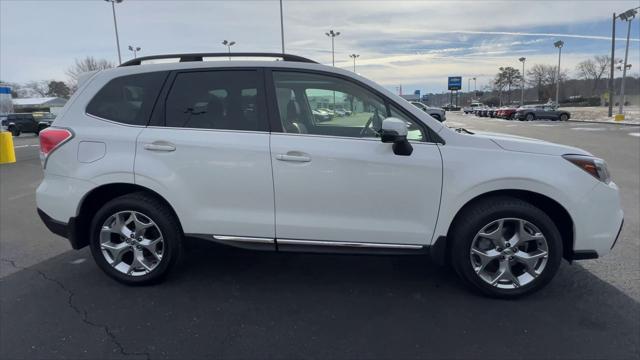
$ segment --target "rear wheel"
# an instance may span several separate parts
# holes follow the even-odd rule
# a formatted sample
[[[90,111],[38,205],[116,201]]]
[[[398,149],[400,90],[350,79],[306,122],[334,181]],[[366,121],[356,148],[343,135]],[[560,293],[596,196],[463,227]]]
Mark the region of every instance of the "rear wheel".
[[[100,268],[111,277],[123,283],[134,285],[140,285],[158,282],[164,278],[177,261],[180,255],[183,235],[175,215],[166,205],[155,198],[142,193],[135,193],[119,197],[105,204],[96,214],[91,225],[91,235],[90,244],[93,257]]]
[[[547,284],[556,274],[562,258],[562,242],[560,234],[552,220],[540,209],[522,200],[508,197],[496,197],[474,204],[459,217],[465,220],[454,225],[452,233],[452,263],[456,271],[465,282],[485,295],[505,298],[518,297],[538,290]]]
[[[432,114],[431,116],[436,120],[441,122],[441,119],[440,115],[436,114]]]
[[[10,127],[8,130],[11,132],[12,136],[17,137],[21,134],[20,130],[18,128],[14,127]]]
[[[560,117],[560,121],[568,121],[568,115],[566,114],[561,114]]]

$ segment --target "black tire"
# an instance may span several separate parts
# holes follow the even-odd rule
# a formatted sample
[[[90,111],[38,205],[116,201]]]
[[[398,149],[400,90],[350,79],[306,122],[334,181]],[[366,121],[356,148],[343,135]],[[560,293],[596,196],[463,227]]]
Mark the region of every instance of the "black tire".
[[[536,119],[535,115],[532,113],[528,113],[525,118],[526,121],[532,121]]]
[[[36,131],[36,135],[40,135],[38,134],[43,130],[47,128],[47,126],[38,126],[38,127]]]
[[[109,276],[122,283],[129,285],[145,285],[157,283],[163,280],[179,260],[182,250],[183,234],[178,220],[171,209],[161,201],[154,197],[141,192],[124,195],[108,202],[100,208],[93,218],[90,227],[90,246],[92,255],[98,266]],[[109,264],[102,253],[100,245],[100,231],[107,218],[118,212],[130,210],[141,213],[155,223],[161,231],[164,242],[162,252],[162,260],[147,274],[135,276],[125,274],[117,270]]]
[[[561,114],[559,120],[562,121],[568,121],[568,117],[569,118],[567,114]]]
[[[431,115],[434,119],[440,122],[442,122],[442,121],[439,115],[438,114],[435,114]]]
[[[19,129],[15,127],[10,127],[12,128],[7,129],[11,132],[12,136],[16,137],[20,136],[21,133]]]
[[[465,283],[474,289],[487,296],[501,298],[516,298],[536,291],[547,285],[556,274],[562,259],[563,249],[562,238],[557,228],[549,216],[538,208],[525,201],[515,198],[504,196],[498,196],[482,200],[463,210],[452,227],[450,238],[452,242],[450,257],[453,267]],[[548,259],[542,273],[526,285],[512,289],[501,289],[486,282],[474,271],[470,256],[471,248],[475,236],[483,227],[492,222],[503,218],[517,218],[525,220],[536,226],[546,238],[548,249]]]

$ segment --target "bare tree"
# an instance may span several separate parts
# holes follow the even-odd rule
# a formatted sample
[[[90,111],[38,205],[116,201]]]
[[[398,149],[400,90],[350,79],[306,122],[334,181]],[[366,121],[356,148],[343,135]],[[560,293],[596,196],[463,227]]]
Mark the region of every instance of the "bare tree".
[[[592,83],[590,94],[591,96],[595,93],[602,78],[607,78],[607,70],[610,64],[610,57],[605,55],[601,56],[596,56],[592,59],[588,59],[579,63],[576,67],[577,72],[579,78],[584,79]]]
[[[105,59],[97,59],[91,56],[88,56],[82,59],[75,59],[75,64],[68,69],[66,73],[69,77],[69,87],[73,93],[77,88],[77,84],[79,76],[84,73],[97,70],[101,70],[115,67],[113,63]]]
[[[38,97],[46,97],[48,93],[48,81],[42,80],[40,81],[30,81],[25,84],[23,88],[27,96]]]
[[[534,64],[527,72],[529,83],[533,86],[537,88],[538,100],[550,99],[553,95],[557,80],[558,70],[557,66],[553,66],[541,64]],[[560,75],[560,81],[565,81],[568,77],[566,70],[561,70]]]
[[[507,88],[507,103],[511,103],[511,88],[516,85],[520,83],[522,78],[520,71],[512,67],[499,67],[500,72],[496,76],[494,80],[494,84],[496,88],[501,94],[505,87]]]

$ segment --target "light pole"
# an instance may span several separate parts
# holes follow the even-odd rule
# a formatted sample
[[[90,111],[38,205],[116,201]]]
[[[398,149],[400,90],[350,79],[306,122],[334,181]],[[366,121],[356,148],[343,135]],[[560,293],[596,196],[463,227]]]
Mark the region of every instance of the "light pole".
[[[556,101],[556,106],[559,106],[559,98],[560,78],[561,50],[564,44],[564,42],[560,40],[554,43],[554,46],[559,49],[558,67],[557,71],[556,98],[555,103]]]
[[[116,3],[120,3],[124,0],[105,0],[106,2],[110,2],[112,6],[113,19],[114,23],[115,32],[117,49],[118,57],[119,64],[121,64],[121,53],[120,49],[119,40],[118,30],[116,17],[115,6]]]
[[[610,67],[610,75],[608,87],[609,99],[608,116],[611,117],[612,115],[613,100],[614,94],[614,70],[615,48],[615,31],[616,19],[617,17],[615,12],[613,13],[612,28],[611,50]]]
[[[473,77],[472,79],[474,82],[474,101],[477,96],[477,92],[476,77]]]
[[[230,57],[231,51],[231,46],[235,45],[236,43],[235,41],[231,41],[223,40],[222,44],[227,47],[229,55],[229,60],[231,60],[231,55]]]
[[[339,36],[340,34],[340,32],[335,32],[332,30],[328,31],[330,32],[325,33],[325,35],[331,38],[332,50],[332,65],[335,66],[335,60],[334,41],[335,37]]]
[[[627,66],[629,45],[631,26],[632,21],[637,13],[636,9],[631,9],[619,15],[620,19],[628,22],[627,42],[626,43],[625,55],[623,68],[623,72],[621,82],[621,87],[619,105],[619,114],[623,115],[623,110],[625,99],[625,81]]]
[[[135,47],[131,45],[130,46],[129,44],[128,49],[133,52],[134,58],[134,60],[137,56],[137,52],[141,50],[141,47]]]
[[[284,33],[283,16],[283,7],[282,0],[279,1],[280,9],[280,14],[281,32],[281,36],[282,52],[284,55],[285,51]]]
[[[361,56],[358,54],[353,53],[355,54],[350,54],[349,57],[351,57],[353,60],[353,71],[355,74],[356,70],[356,58],[358,58]]]
[[[522,62],[522,76],[521,95],[521,99],[520,106],[522,106],[524,105],[524,101],[525,81],[525,66],[526,58],[524,57],[522,57],[518,59],[520,60],[518,61]]]

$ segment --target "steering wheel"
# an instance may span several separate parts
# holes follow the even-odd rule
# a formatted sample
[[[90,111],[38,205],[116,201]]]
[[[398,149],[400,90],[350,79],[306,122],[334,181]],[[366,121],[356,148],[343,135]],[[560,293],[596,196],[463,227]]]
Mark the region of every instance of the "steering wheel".
[[[382,126],[382,120],[379,115],[377,108],[374,113],[367,121],[365,125],[360,132],[359,137],[367,137],[367,135],[378,136],[380,130]]]

